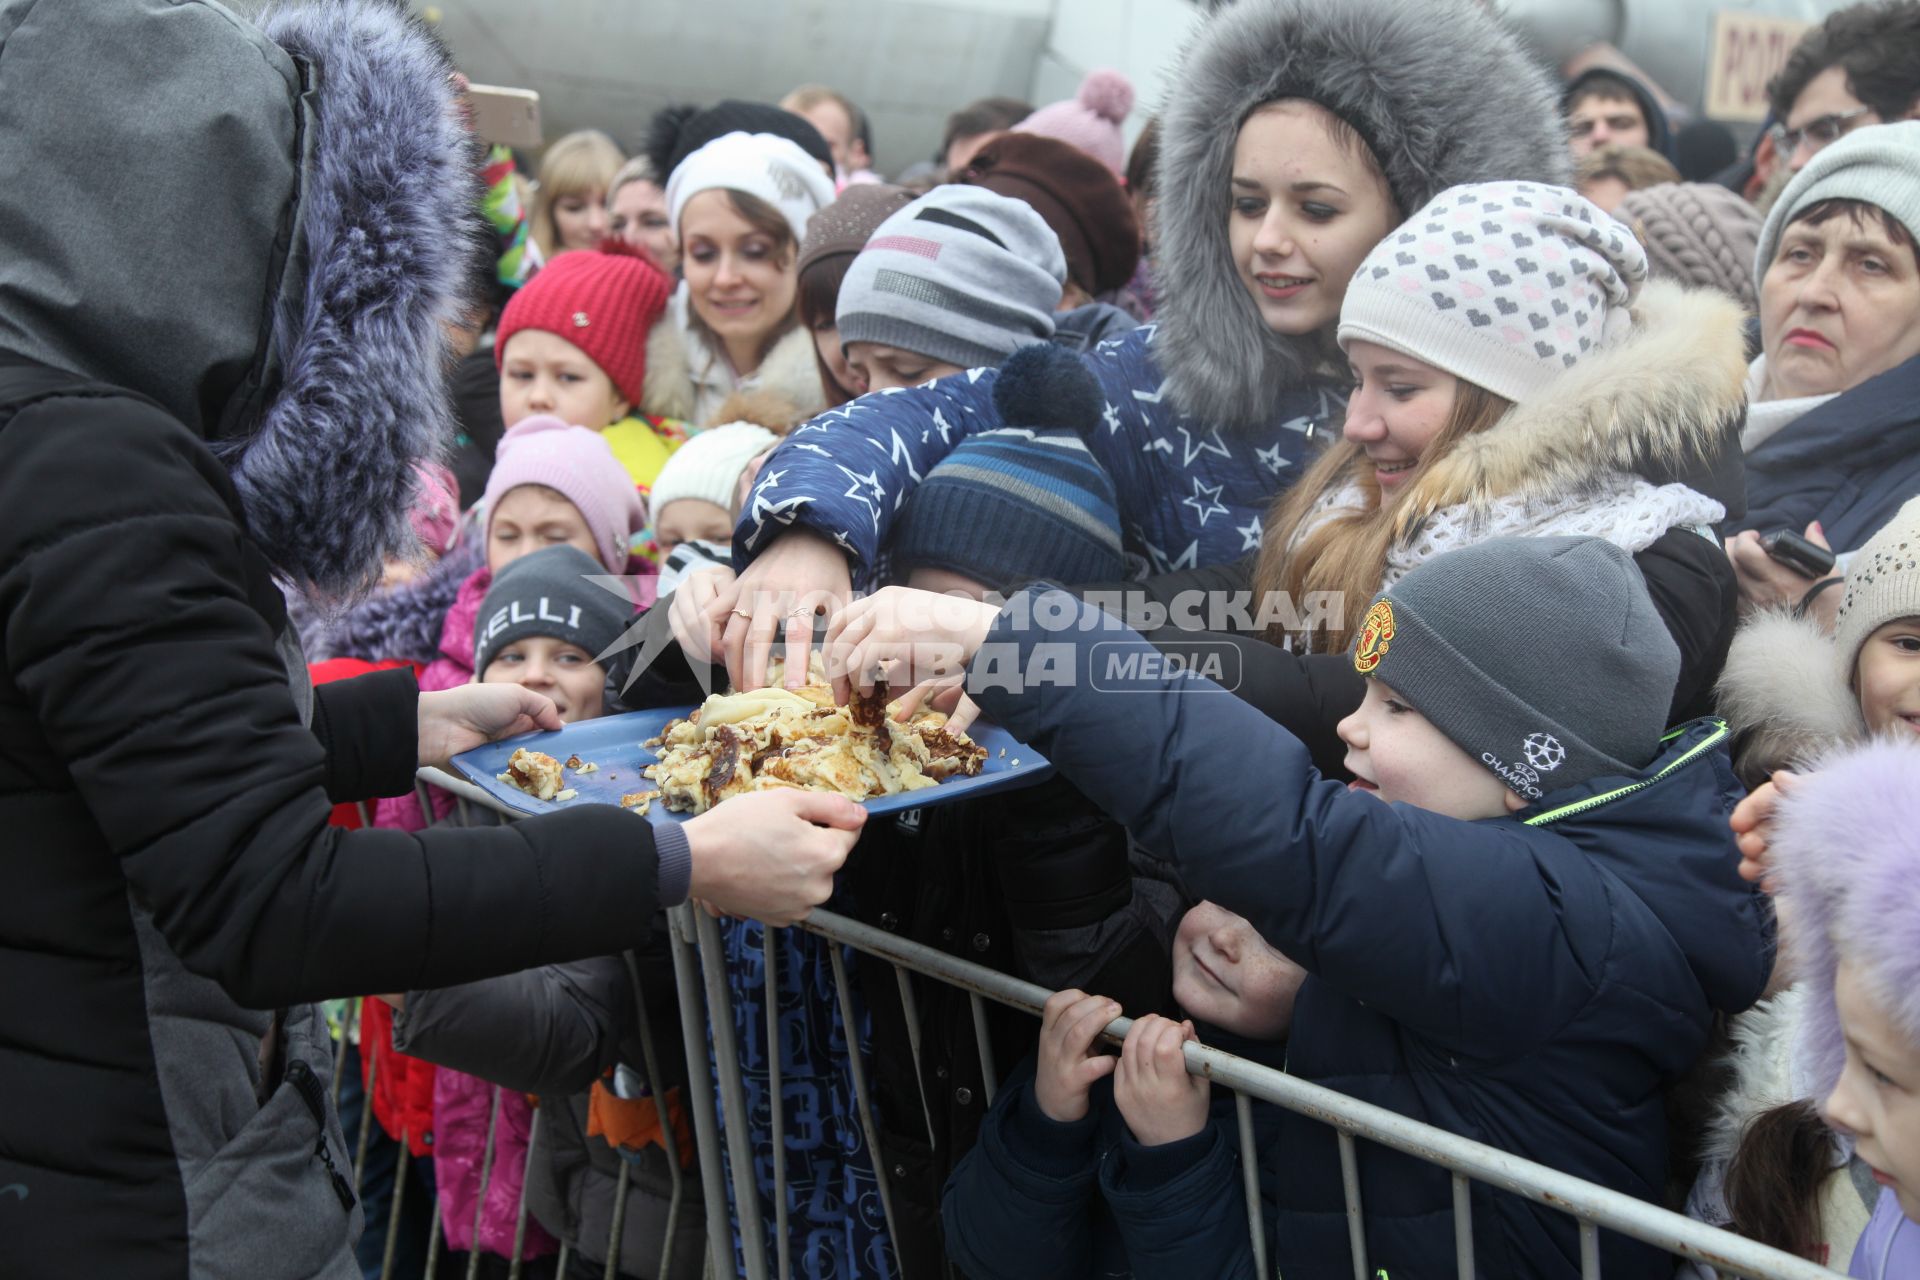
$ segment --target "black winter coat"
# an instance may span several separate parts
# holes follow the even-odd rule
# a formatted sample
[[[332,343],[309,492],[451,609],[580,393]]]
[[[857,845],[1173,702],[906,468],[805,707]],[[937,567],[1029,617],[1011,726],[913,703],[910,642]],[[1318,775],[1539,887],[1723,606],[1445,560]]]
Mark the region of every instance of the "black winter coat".
[[[331,802],[405,793],[416,768],[416,696],[406,672],[324,685],[302,724],[303,674],[269,565],[249,535],[229,474],[194,433],[145,398],[45,371],[8,365],[0,378],[0,831],[0,1100],[0,1185],[25,1188],[19,1209],[0,1197],[0,1274],[174,1277],[227,1265],[231,1274],[334,1274],[359,1214],[338,1176],[351,1163],[323,1101],[331,1061],[323,1024],[297,1005],[320,998],[452,983],[640,944],[656,906],[651,828],[633,815],[596,807],[490,830],[346,831],[326,825]]]

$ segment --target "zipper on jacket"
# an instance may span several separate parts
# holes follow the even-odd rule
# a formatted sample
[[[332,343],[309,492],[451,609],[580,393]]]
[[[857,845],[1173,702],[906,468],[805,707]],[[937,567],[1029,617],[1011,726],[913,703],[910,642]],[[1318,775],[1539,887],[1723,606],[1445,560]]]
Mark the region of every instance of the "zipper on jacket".
[[[351,1185],[336,1166],[328,1146],[324,1089],[311,1067],[304,1059],[296,1059],[288,1065],[285,1076],[313,1116],[319,1129],[315,1154],[324,1167],[336,1194],[345,1210],[351,1211],[357,1200]]]
[[[1700,756],[1715,747],[1730,734],[1725,721],[1715,721],[1715,731],[1651,777],[1643,779],[1626,787],[1552,810],[1525,820],[1525,825],[1538,826],[1583,813],[1651,786],[1691,763]],[[1661,741],[1669,741],[1683,733],[1685,729],[1666,735]]]

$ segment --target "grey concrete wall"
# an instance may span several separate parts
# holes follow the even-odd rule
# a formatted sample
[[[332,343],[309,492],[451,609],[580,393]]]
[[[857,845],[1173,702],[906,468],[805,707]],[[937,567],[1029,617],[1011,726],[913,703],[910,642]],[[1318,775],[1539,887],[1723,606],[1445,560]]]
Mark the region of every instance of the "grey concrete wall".
[[[629,149],[638,147],[652,112],[674,100],[706,104],[728,96],[773,101],[800,82],[821,81],[840,89],[872,115],[880,167],[890,174],[929,156],[938,145],[946,117],[955,107],[987,94],[1028,95],[1050,28],[1056,0],[437,0],[414,6],[438,27],[464,71],[475,81],[538,89],[548,139],[585,126],[603,127]]]

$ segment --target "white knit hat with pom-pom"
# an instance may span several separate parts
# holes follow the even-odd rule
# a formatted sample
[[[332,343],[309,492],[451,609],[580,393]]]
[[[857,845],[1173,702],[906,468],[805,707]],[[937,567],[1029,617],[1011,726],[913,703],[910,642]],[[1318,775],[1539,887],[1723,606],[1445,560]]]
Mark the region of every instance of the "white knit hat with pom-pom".
[[[1134,103],[1135,91],[1130,79],[1116,70],[1098,69],[1086,74],[1073,100],[1052,103],[1037,110],[1013,128],[1017,131],[1051,137],[1076,147],[1106,165],[1124,185],[1127,151],[1121,128]]]

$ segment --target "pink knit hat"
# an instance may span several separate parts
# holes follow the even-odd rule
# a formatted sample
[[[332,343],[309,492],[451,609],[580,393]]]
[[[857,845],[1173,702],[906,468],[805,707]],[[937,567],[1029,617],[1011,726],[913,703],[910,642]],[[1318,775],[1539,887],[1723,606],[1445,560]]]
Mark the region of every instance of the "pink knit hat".
[[[549,415],[537,415],[519,422],[502,437],[482,501],[489,530],[499,499],[515,487],[540,484],[559,492],[580,512],[598,548],[600,561],[616,574],[625,571],[632,534],[646,522],[645,510],[630,476],[600,434]]]
[[[1073,100],[1053,103],[1038,109],[1014,127],[1013,131],[1051,137],[1074,146],[1103,163],[1124,186],[1127,151],[1120,126],[1130,113],[1136,93],[1130,81],[1117,70],[1097,69],[1085,76]]]

